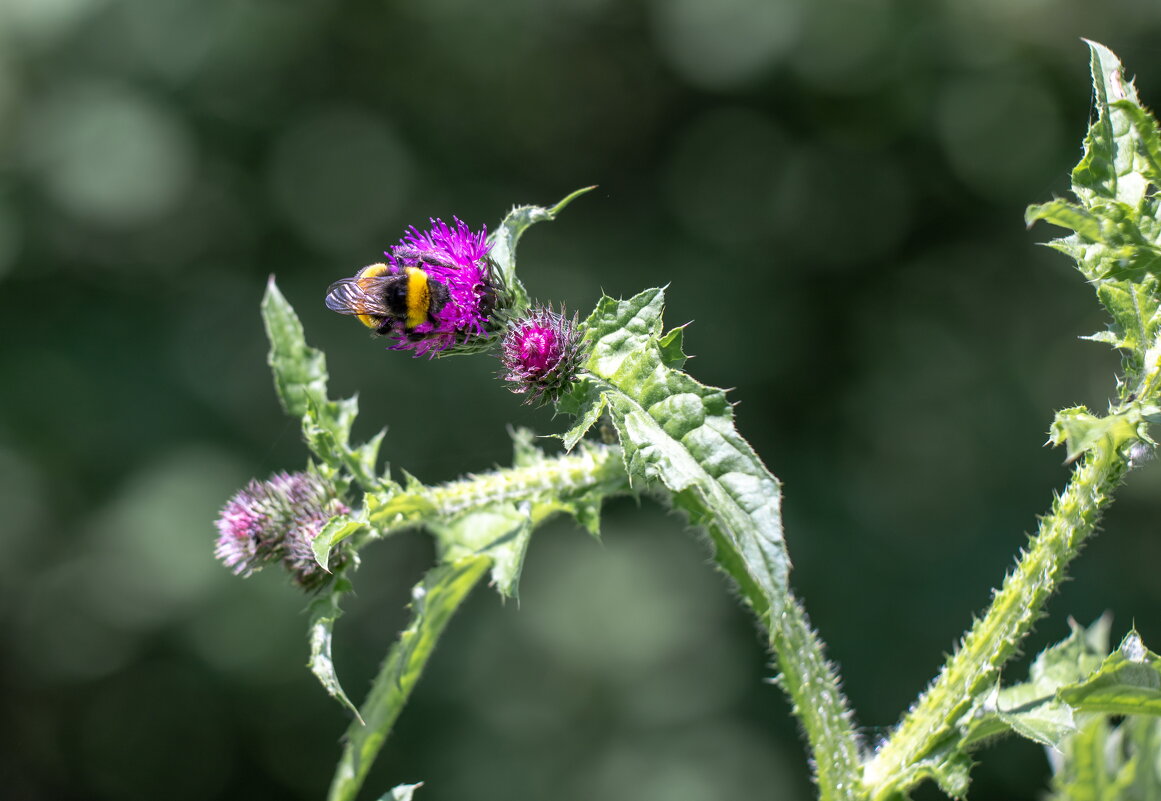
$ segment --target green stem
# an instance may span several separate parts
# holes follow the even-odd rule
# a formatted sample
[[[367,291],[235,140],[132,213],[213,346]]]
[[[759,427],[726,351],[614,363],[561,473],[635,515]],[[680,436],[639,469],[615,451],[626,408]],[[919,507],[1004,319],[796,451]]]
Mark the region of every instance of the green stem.
[[[496,503],[516,503],[551,498],[566,502],[584,498],[601,499],[629,492],[629,481],[624,468],[620,447],[586,444],[571,452],[543,458],[532,465],[500,469],[431,487],[416,486],[383,498],[367,518],[372,530],[367,539],[376,539],[403,529],[425,524],[433,518],[445,519]]]
[[[1001,587],[984,617],[976,622],[940,674],[865,768],[863,779],[870,799],[880,801],[898,796],[926,776],[934,775],[942,754],[956,751],[946,747],[962,738],[960,725],[978,697],[996,682],[1001,666],[1012,656],[1039,616],[1046,602],[1065,575],[1066,568],[1099,521],[1127,467],[1118,450],[1106,441],[1095,445],[1078,464],[1064,493],[1055,500],[1050,514],[1042,519],[1036,537]]]
[[[778,683],[791,699],[793,710],[803,725],[816,767],[816,776],[820,801],[834,801],[859,798],[861,793],[859,749],[846,699],[839,686],[839,679],[833,664],[826,659],[822,642],[810,625],[804,609],[799,601],[791,595],[777,620],[772,622],[770,641],[781,670]]]
[[[840,680],[834,665],[826,659],[824,643],[810,624],[802,604],[791,592],[787,594],[780,613],[772,620],[764,592],[743,564],[743,555],[734,549],[717,526],[710,523],[707,527],[715,549],[715,558],[720,568],[736,582],[739,592],[769,633],[769,643],[781,671],[777,681],[789,698],[793,712],[802,725],[815,769],[820,801],[855,801],[862,798],[860,752],[848,702],[840,687]]]
[[[360,711],[362,721],[355,719],[347,730],[345,745],[330,788],[329,801],[350,801],[355,798],[370,768],[423,670],[439,638],[453,614],[490,567],[491,558],[476,556],[432,568],[413,592],[413,614],[411,624],[400,636],[385,660]]]

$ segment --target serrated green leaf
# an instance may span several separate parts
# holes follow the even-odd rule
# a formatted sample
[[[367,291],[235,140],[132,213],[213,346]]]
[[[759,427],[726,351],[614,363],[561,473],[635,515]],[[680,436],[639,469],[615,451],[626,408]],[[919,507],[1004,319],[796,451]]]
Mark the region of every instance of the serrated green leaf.
[[[1058,749],[1065,738],[1072,735],[1076,729],[1075,717],[1070,708],[1063,704],[1041,703],[1039,698],[1032,698],[1021,704],[1013,693],[1003,703],[1012,704],[998,714],[998,718],[1014,733],[1032,741],[1048,747]]]
[[[664,303],[664,288],[647,289],[628,300],[602,297],[596,308],[582,326],[585,333],[584,341],[591,349],[586,365],[596,376],[606,379],[618,372],[624,360],[648,348],[659,349]]]
[[[357,397],[332,401],[327,396],[327,375],[325,355],[306,344],[302,325],[293,308],[278,289],[272,275],[262,302],[262,315],[271,347],[268,358],[274,377],[276,390],[284,409],[293,416],[301,418],[304,441],[321,462],[334,470],[342,467],[366,490],[377,489],[390,482],[381,482],[376,473],[376,463],[380,446],[386,433],[384,429],[362,446],[352,447],[349,443],[351,430],[358,413]]]
[[[1084,155],[1072,174],[1074,189],[1083,200],[1097,196],[1118,200],[1135,208],[1145,196],[1146,183],[1137,167],[1138,139],[1131,121],[1115,103],[1122,100],[1139,102],[1134,87],[1124,76],[1123,66],[1113,52],[1099,43],[1085,40],[1090,48],[1095,104],[1099,115],[1086,137]]]
[[[531,502],[518,503],[498,503],[458,516],[447,522],[432,519],[426,522],[427,527],[435,534],[443,549],[441,556],[442,561],[453,561],[473,555],[485,555],[492,560],[492,580],[503,597],[516,597],[518,581],[527,549],[534,527],[531,515]]]
[[[1043,204],[1030,206],[1025,213],[1026,222],[1030,225],[1039,220],[1074,230],[1075,236],[1056,241],[1055,246],[1073,257],[1088,280],[1111,279],[1139,280],[1146,275],[1161,274],[1161,248],[1155,242],[1161,232],[1156,219],[1142,214],[1141,210],[1113,200],[1094,200],[1087,208],[1059,200]]]
[[[1072,708],[1056,699],[1057,690],[1090,674],[1101,663],[1108,651],[1108,635],[1111,619],[1106,615],[1096,621],[1087,630],[1070,620],[1071,632],[1069,637],[1039,653],[1031,665],[1028,681],[992,692],[972,719],[963,740],[964,747],[972,747],[987,738],[1008,730],[1058,751],[1076,730],[1076,721]]]
[[[951,753],[944,759],[937,763],[931,762],[928,767],[929,775],[943,792],[954,799],[962,799],[966,797],[970,781],[970,772],[975,763],[967,754],[957,750]]]
[[[1161,341],[1161,328],[1158,317],[1158,278],[1161,274],[1161,205],[1156,191],[1161,175],[1161,133],[1152,115],[1140,106],[1133,84],[1125,79],[1123,67],[1111,50],[1090,41],[1096,119],[1086,135],[1084,156],[1073,172],[1073,190],[1079,205],[1059,200],[1028,208],[1027,221],[1042,219],[1071,229],[1077,233],[1054,242],[1053,246],[1073,257],[1085,278],[1094,284],[1099,298],[1114,318],[1109,332],[1092,337],[1112,344],[1124,351],[1126,376],[1121,400],[1141,398],[1142,390],[1157,390],[1157,366],[1149,363],[1145,352]]]
[[[626,468],[631,479],[646,485],[656,482],[671,492],[676,505],[689,513],[693,522],[708,529],[718,551],[719,564],[736,579],[759,615],[779,612],[785,604],[789,563],[782,536],[780,512],[780,485],[733,426],[732,409],[722,390],[703,385],[669,366],[681,360],[679,333],[662,334],[663,289],[649,289],[626,301],[603,298],[584,325],[590,353],[581,382],[585,386],[578,424],[566,436],[566,444],[578,440],[583,427],[594,422],[602,407],[608,409],[620,437]]]
[[[1152,344],[1161,328],[1161,305],[1158,301],[1155,280],[1151,279],[1140,283],[1114,282],[1103,282],[1097,287],[1098,297],[1113,316],[1114,322],[1110,332],[1116,337],[1115,345],[1131,354],[1140,354]]]
[[[966,796],[970,781],[970,772],[974,762],[962,749],[957,748],[952,740],[946,740],[923,757],[908,766],[904,781],[908,787],[926,780],[932,780],[947,795],[955,799],[962,799]],[[902,795],[891,798],[901,798],[906,797]]]
[[[605,396],[599,387],[582,375],[574,384],[570,391],[558,401],[557,408],[560,413],[573,415],[576,421],[561,437],[565,450],[572,450],[598,421],[605,410]]]
[[[358,413],[357,395],[346,399],[331,401],[324,398],[321,403],[310,400],[302,422],[304,440],[308,446],[324,463],[344,467],[366,491],[381,487],[381,482],[376,475],[376,463],[379,449],[386,433],[384,428],[365,444],[353,448],[348,444],[351,430]]]
[[[1137,438],[1141,419],[1139,410],[1134,408],[1100,417],[1093,415],[1082,406],[1059,411],[1051,427],[1050,440],[1054,445],[1067,444],[1067,461],[1071,462],[1083,453],[1102,443],[1107,443],[1112,452],[1118,451],[1129,441]]]
[[[414,492],[421,491],[425,485],[416,476],[405,470],[400,470],[403,481],[403,488],[408,492]]]
[[[1129,783],[1126,794],[1133,801],[1161,801],[1161,718],[1139,716],[1126,719],[1120,726],[1122,732],[1127,731],[1127,739],[1131,757],[1127,760],[1123,770]]]
[[[443,564],[431,569],[413,590],[411,623],[399,636],[382,666],[360,711],[365,725],[359,721],[353,722],[347,731],[343,752],[330,788],[329,801],[353,801],[368,771],[419,678],[451,617],[488,569],[490,561],[487,557],[473,556],[454,563]]]
[[[1085,724],[1066,744],[1064,756],[1052,759],[1054,771],[1052,800],[1058,801],[1161,801],[1161,757],[1161,718],[1146,716],[1130,716],[1117,726],[1112,726],[1106,715],[1087,715]]]
[[[597,500],[582,499],[573,502],[572,513],[578,524],[582,526],[590,535],[599,539],[600,535],[600,523],[601,503]]]
[[[1053,786],[1053,798],[1057,801],[1104,801],[1108,796],[1115,777],[1108,764],[1107,753],[1109,726],[1106,718],[1096,717],[1088,720],[1069,740],[1061,766],[1054,777]]]
[[[395,530],[422,524],[430,516],[437,515],[439,511],[428,496],[424,485],[412,486],[396,493],[376,496],[376,506],[373,514],[369,514],[369,518],[375,525]]]
[[[382,428],[369,440],[360,446],[349,446],[347,450],[348,456],[346,461],[350,466],[352,473],[358,478],[364,489],[368,489],[383,484],[391,485],[389,481],[384,481],[378,477],[377,463],[380,449],[387,432],[387,428]],[[388,466],[383,465],[383,474],[388,474]]]
[[[591,186],[573,192],[551,207],[543,207],[530,205],[514,207],[505,217],[498,228],[489,236],[490,256],[496,264],[499,275],[512,297],[512,314],[517,315],[529,305],[529,295],[516,275],[515,255],[517,243],[527,228],[538,222],[553,220],[572,201],[597,187]]]
[[[283,407],[291,416],[301,418],[306,414],[309,400],[317,402],[325,401],[328,376],[323,352],[306,345],[303,328],[294,310],[277,287],[274,277],[270,276],[261,305],[262,316],[271,348],[267,359],[274,376],[276,390]]]
[[[1043,221],[1069,229],[1092,242],[1102,241],[1103,234],[1100,219],[1080,206],[1061,200],[1055,200],[1042,204],[1036,204],[1029,206],[1025,213],[1025,223],[1030,226],[1038,221]]]
[[[1056,644],[1045,649],[1034,659],[1029,672],[1030,683],[1044,694],[1053,694],[1062,685],[1076,681],[1089,674],[1100,665],[1108,653],[1112,616],[1106,613],[1085,628],[1070,618],[1069,623],[1071,630],[1070,636]]]
[[[681,370],[688,358],[683,349],[683,343],[684,325],[671,330],[659,339],[658,343],[663,363],[668,367],[675,370]]]
[[[364,526],[361,521],[351,519],[348,515],[338,515],[328,521],[311,542],[312,551],[318,564],[325,570],[329,570],[328,566],[330,555],[341,542]]]
[[[540,454],[533,460],[532,454],[528,454],[529,461],[518,470],[506,471],[511,487],[499,487],[491,494],[498,500],[485,504],[478,499],[470,512],[428,518],[424,523],[435,535],[442,548],[442,559],[457,559],[469,554],[488,555],[493,561],[491,576],[493,584],[503,597],[518,597],[518,582],[533,531],[555,514],[569,514],[594,535],[599,534],[599,509],[604,498],[626,488],[614,481],[589,487],[579,487],[566,480],[563,487],[547,484],[542,491],[529,491],[529,485],[520,479],[521,471],[535,472],[544,467],[550,468],[561,461]],[[499,500],[507,497],[519,497],[521,500]],[[439,502],[438,507],[455,506]]]
[[[406,785],[398,785],[387,793],[380,797],[380,801],[411,801],[416,790],[422,786],[423,782]]]
[[[1060,688],[1058,698],[1080,712],[1127,715],[1140,714],[1161,715],[1161,657],[1146,649],[1138,633],[1134,631],[1127,636],[1117,651],[1107,657],[1098,669],[1085,680]]]
[[[1139,105],[1135,98],[1131,100],[1118,100],[1111,103],[1112,109],[1124,115],[1129,121],[1135,134],[1135,141],[1139,158],[1137,165],[1143,176],[1155,186],[1161,186],[1161,138],[1159,134],[1157,122],[1149,112]]]
[[[351,581],[340,575],[334,581],[326,594],[313,600],[308,610],[310,620],[308,630],[310,650],[309,668],[329,694],[354,714],[358,723],[363,724],[359,712],[342,688],[332,658],[332,641],[334,625],[342,613],[339,604],[342,597],[352,589]]]

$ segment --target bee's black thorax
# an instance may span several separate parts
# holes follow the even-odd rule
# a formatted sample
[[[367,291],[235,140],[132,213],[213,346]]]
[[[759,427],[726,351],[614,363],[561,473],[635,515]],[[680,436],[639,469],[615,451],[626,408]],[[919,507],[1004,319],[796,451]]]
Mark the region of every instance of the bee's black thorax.
[[[450,301],[450,293],[446,285],[438,281],[431,280],[429,276],[428,284],[429,296],[429,307],[428,311],[429,315],[437,313],[441,309]]]
[[[406,318],[408,311],[408,282],[406,276],[399,276],[383,287],[382,300],[383,305],[395,315]]]

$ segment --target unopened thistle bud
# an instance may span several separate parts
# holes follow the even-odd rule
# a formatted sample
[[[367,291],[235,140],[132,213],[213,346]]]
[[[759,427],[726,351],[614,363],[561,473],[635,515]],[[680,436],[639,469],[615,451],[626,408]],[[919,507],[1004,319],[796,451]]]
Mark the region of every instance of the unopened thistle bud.
[[[329,576],[315,561],[312,549],[313,540],[332,516],[349,512],[349,508],[338,498],[334,487],[312,472],[274,474],[268,481],[253,480],[226,503],[217,521],[218,535],[214,555],[236,574],[248,576],[270,562],[281,561],[297,584],[308,590],[319,589]]]
[[[535,307],[510,324],[503,337],[501,358],[505,371],[503,378],[512,384],[511,391],[526,395],[526,403],[537,404],[557,400],[573,381],[584,356],[576,318],[554,313],[550,307]]]

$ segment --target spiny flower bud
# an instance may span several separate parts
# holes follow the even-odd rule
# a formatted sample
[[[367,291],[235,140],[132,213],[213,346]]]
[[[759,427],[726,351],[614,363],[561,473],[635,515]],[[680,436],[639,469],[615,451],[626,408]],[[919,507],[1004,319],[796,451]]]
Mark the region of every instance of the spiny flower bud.
[[[330,518],[351,511],[338,497],[334,487],[313,472],[277,473],[266,481],[252,480],[226,503],[217,521],[218,534],[214,555],[236,574],[248,577],[269,562],[282,561],[296,583],[308,590],[317,589],[327,582],[329,574],[319,566],[313,555],[312,542]],[[341,552],[336,552],[337,564],[341,564],[343,557]]]
[[[512,383],[511,391],[526,395],[526,402],[535,404],[557,400],[573,381],[584,355],[575,314],[571,319],[562,314],[555,313],[550,306],[534,308],[510,324],[503,338],[501,359],[505,369],[504,380]]]

